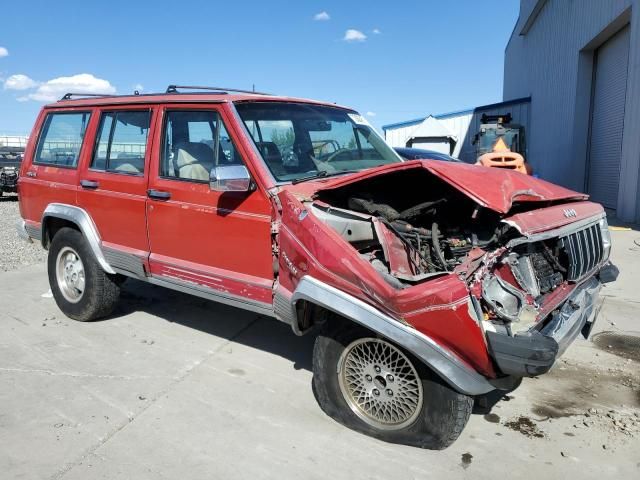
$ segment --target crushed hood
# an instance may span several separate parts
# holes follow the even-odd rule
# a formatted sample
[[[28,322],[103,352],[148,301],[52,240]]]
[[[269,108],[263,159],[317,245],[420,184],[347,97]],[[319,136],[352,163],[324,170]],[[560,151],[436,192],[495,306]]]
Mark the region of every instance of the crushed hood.
[[[503,169],[485,167],[461,163],[446,162],[431,160],[416,160],[387,165],[340,177],[302,183],[283,187],[298,196],[309,197],[320,191],[327,191],[367,179],[403,170],[416,169],[424,169],[446,182],[482,206],[503,214],[509,212],[514,202],[545,202],[577,200],[586,200],[588,196],[524,174]]]

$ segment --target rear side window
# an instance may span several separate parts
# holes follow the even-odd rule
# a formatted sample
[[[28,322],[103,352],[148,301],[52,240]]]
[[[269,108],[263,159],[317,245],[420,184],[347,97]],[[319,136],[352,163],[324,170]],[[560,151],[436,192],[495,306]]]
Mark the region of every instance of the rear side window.
[[[43,125],[34,160],[35,164],[49,165],[61,167],[73,168],[77,166],[81,147],[90,116],[90,112],[69,112],[67,113],[52,113],[48,114]]]
[[[143,174],[145,157],[151,113],[150,111],[119,111],[117,112],[107,112],[102,115],[92,162],[90,169],[121,173],[139,175]]]

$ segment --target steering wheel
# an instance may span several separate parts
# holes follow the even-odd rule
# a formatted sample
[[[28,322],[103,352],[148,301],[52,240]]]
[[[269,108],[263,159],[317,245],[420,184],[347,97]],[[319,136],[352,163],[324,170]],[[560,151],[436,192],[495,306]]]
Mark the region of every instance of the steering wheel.
[[[353,160],[353,156],[352,151],[351,149],[342,148],[330,155],[324,162],[329,163],[334,161],[338,161]],[[349,158],[341,158],[339,157],[343,157],[348,154]]]

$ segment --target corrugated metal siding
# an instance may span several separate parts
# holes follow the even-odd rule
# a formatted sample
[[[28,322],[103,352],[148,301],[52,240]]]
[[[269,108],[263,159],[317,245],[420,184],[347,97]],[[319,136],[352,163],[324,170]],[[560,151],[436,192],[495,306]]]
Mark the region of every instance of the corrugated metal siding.
[[[527,100],[525,102],[490,108],[479,107],[472,111],[464,111],[458,114],[437,115],[433,116],[446,127],[458,139],[452,155],[468,163],[475,163],[476,159],[475,147],[472,143],[474,135],[478,132],[482,114],[512,113],[513,123],[524,124],[527,136],[529,130],[530,104]],[[413,132],[419,124],[385,129],[385,138],[392,147],[404,147]]]
[[[628,66],[630,28],[626,27],[597,50],[594,77],[589,163],[588,192],[594,200],[613,210],[617,207],[622,147]]]
[[[439,118],[439,121],[445,125],[453,135],[457,136],[457,142],[453,154],[454,157],[467,161],[467,146],[470,144],[468,140],[469,126],[473,117],[473,113],[464,113],[464,114],[453,116],[448,116],[443,118]]]
[[[394,147],[405,147],[407,140],[410,136],[411,131],[415,130],[419,123],[409,125],[396,128],[385,129],[385,139],[390,146]]]
[[[573,128],[576,120],[574,116],[580,99],[576,95],[579,78],[578,71],[580,54],[590,48],[589,44],[620,18],[631,8],[632,15],[631,26],[630,74],[627,95],[627,105],[638,105],[640,74],[640,13],[640,0],[548,0],[525,36],[520,36],[516,28],[505,51],[504,100],[531,95],[530,128],[528,134],[529,158],[535,170],[545,179],[579,190],[584,190],[584,173],[577,174],[579,160],[583,169],[586,164],[586,154],[579,158],[575,157],[578,146],[574,144]],[[634,187],[625,192],[625,202],[635,211],[632,216],[627,215],[627,220],[640,219],[636,212],[635,200],[640,197],[638,186],[638,165],[640,161],[639,141],[632,141],[630,137],[640,131],[640,114],[627,108],[625,115],[625,132],[632,132],[624,138],[621,182],[635,182]],[[531,0],[523,0],[520,7],[527,11],[531,9]],[[586,145],[586,138],[581,138],[582,145]]]

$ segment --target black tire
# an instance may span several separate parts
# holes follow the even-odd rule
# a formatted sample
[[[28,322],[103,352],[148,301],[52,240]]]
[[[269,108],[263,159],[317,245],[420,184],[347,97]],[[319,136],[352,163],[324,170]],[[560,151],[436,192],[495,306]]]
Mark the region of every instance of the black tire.
[[[459,436],[467,423],[473,407],[473,399],[453,390],[428,368],[407,352],[403,352],[410,360],[419,374],[422,385],[423,396],[422,407],[412,424],[396,430],[387,430],[374,427],[357,416],[346,401],[339,384],[339,360],[346,347],[359,338],[376,337],[371,332],[348,322],[327,322],[315,342],[313,354],[313,388],[314,394],[322,410],[332,418],[346,427],[387,442],[401,444],[435,450],[444,449],[453,443]]]
[[[53,296],[59,308],[67,317],[79,321],[89,321],[99,319],[108,316],[113,310],[118,301],[120,292],[119,282],[119,276],[107,274],[98,263],[83,235],[77,230],[65,227],[60,229],[55,235],[50,245],[48,255],[48,274],[50,286]],[[69,248],[76,252],[82,263],[85,278],[84,289],[79,299],[75,302],[69,301],[62,292],[57,277],[56,268],[59,254],[64,248]]]

